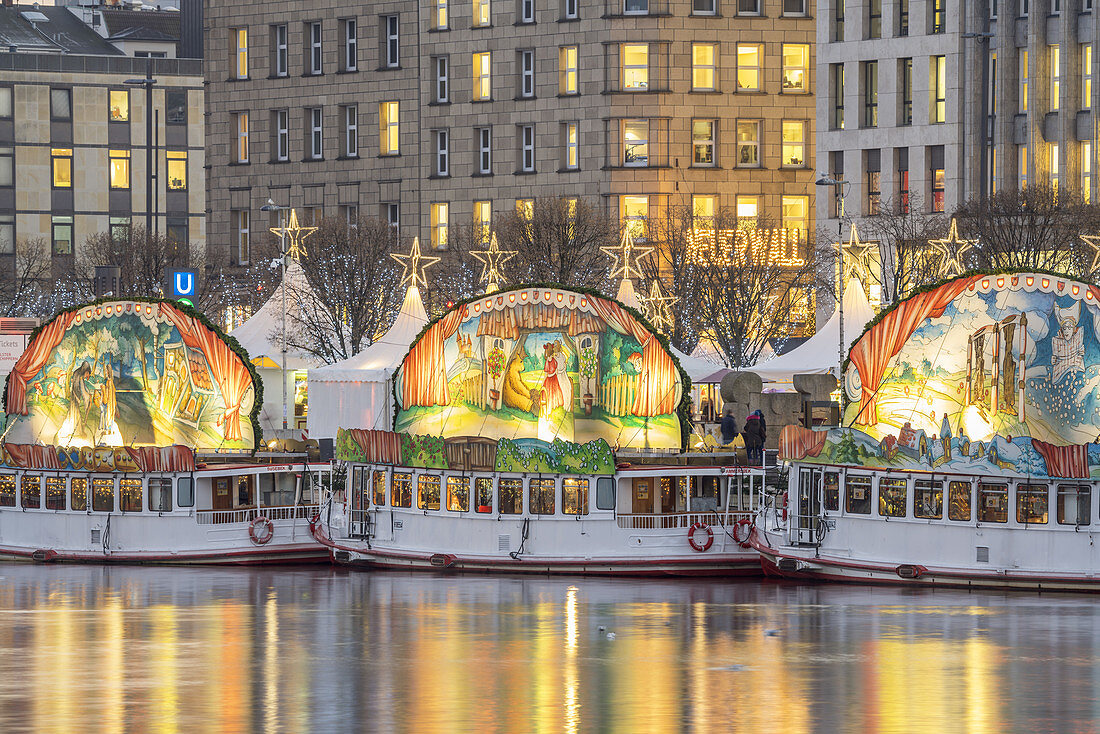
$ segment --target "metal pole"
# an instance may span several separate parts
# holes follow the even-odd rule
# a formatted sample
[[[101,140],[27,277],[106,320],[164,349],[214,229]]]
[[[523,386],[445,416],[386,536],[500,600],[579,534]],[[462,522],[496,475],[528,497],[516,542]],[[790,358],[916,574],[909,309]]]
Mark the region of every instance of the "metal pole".
[[[280,209],[280,245],[282,268],[282,281],[281,285],[282,295],[282,334],[281,357],[282,395],[283,402],[282,427],[285,431],[288,426],[287,376],[286,371],[287,346],[286,323],[287,315],[286,250],[285,246],[286,224],[284,220],[285,209]]]
[[[153,165],[153,178],[154,182],[153,191],[154,202],[153,215],[153,231],[154,237],[159,234],[159,190],[160,192],[159,180],[159,109],[154,112],[154,124]],[[153,85],[149,85],[150,93]]]

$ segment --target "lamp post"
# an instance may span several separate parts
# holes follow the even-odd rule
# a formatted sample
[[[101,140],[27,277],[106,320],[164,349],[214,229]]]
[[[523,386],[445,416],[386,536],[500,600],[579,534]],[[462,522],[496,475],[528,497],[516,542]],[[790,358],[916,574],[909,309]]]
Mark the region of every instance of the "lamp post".
[[[287,229],[283,219],[284,213],[289,207],[277,205],[269,198],[267,204],[261,207],[261,211],[267,212],[274,211],[278,212],[279,220],[278,232],[280,239],[280,261],[282,265],[282,278],[280,286],[282,293],[281,359],[280,361],[282,389],[282,429],[288,429],[288,410],[286,370],[287,344],[286,327],[287,310],[286,259],[288,253],[285,244]]]
[[[976,41],[979,49],[982,53],[981,68],[981,93],[980,120],[981,132],[979,138],[981,147],[980,155],[979,199],[984,203],[990,188],[991,172],[989,166],[989,151],[990,131],[989,108],[990,95],[989,84],[989,68],[990,64],[988,44],[993,35],[989,30],[989,14],[988,9],[981,14],[984,19],[984,30],[979,32],[968,32],[961,35],[962,39],[972,39]],[[967,138],[963,134],[962,141]]]
[[[145,113],[146,119],[146,243],[153,231],[153,161],[153,136],[154,132],[153,119],[152,88],[158,82],[152,75],[152,57],[148,57],[146,67],[146,76],[142,79],[126,79],[123,84],[134,86],[144,86],[146,93]]]
[[[837,243],[839,260],[838,310],[839,318],[839,363],[842,367],[844,360],[844,264],[844,255],[842,239],[842,226],[841,215],[845,213],[845,198],[851,187],[851,182],[836,179],[826,174],[822,174],[820,178],[814,182],[816,186],[827,187],[835,187],[835,191],[839,205],[837,213],[838,231]]]

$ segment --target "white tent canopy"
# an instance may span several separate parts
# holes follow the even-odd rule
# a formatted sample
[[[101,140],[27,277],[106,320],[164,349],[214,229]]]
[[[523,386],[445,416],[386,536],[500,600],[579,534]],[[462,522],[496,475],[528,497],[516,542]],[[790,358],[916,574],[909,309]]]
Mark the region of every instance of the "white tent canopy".
[[[287,294],[286,305],[289,313],[294,313],[298,307],[295,291],[301,292],[309,287],[306,275],[297,261],[292,258],[287,268],[285,281],[280,283],[260,309],[246,321],[230,333],[247,352],[254,365],[282,369],[282,360],[283,290],[290,284]],[[321,362],[314,356],[307,353],[292,350],[287,353],[286,369],[290,370],[301,369],[317,365]]]
[[[838,308],[820,330],[801,345],[782,355],[760,362],[747,370],[758,374],[765,383],[792,383],[794,374],[819,374],[832,373],[840,376],[840,314]],[[846,353],[852,341],[861,334],[867,322],[874,318],[875,314],[866,297],[862,284],[854,278],[849,280],[844,293],[844,348]]]
[[[331,365],[310,369],[308,375],[309,410],[307,427],[311,438],[333,438],[339,428],[390,429],[392,416],[391,380],[414,340],[429,320],[417,287],[413,285],[408,288],[400,310],[392,326],[384,335],[358,354]]]

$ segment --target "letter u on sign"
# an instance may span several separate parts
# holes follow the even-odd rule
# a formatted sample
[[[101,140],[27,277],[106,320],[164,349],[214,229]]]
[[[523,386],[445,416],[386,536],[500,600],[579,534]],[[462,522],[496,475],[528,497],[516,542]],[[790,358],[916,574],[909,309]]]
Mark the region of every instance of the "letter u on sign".
[[[171,281],[171,295],[175,298],[189,298],[196,295],[196,286],[197,280],[195,271],[173,271]]]

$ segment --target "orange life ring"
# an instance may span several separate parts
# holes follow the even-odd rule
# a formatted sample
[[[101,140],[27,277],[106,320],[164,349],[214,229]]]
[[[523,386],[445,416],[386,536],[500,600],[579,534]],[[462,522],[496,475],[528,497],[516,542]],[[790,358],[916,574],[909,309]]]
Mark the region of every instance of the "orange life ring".
[[[689,543],[694,550],[698,552],[704,552],[712,546],[714,538],[713,532],[709,526],[701,522],[695,522],[689,529],[687,536]],[[705,542],[699,543],[694,536],[697,531],[703,531],[707,534]]]
[[[743,518],[734,523],[732,536],[741,548],[749,548],[752,531],[752,521],[747,518]],[[745,535],[742,537],[739,531],[742,527],[746,530]]]
[[[268,543],[273,538],[274,532],[274,526],[272,521],[265,516],[259,515],[252,520],[249,527],[249,536],[252,543],[259,546]]]
[[[782,502],[781,506],[782,512],[782,521],[786,523],[787,517],[788,492],[784,491],[782,498]]]

